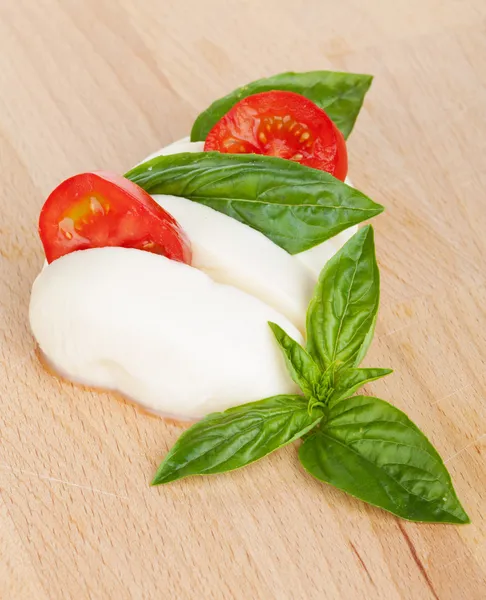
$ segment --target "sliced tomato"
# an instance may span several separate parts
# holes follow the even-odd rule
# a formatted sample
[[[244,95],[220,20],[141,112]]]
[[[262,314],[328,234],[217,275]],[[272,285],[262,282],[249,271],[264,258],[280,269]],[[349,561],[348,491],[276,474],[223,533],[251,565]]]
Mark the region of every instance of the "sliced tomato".
[[[185,233],[174,218],[156,203],[151,196],[136,184],[117,174],[106,172],[92,172],[77,175],[65,180],[50,194],[41,211],[39,221],[39,231],[48,263],[73,251],[96,247],[115,246],[139,249],[162,255],[174,260],[189,263],[191,259],[191,250],[190,243]]]
[[[227,153],[250,153],[270,155],[295,161],[310,167],[326,171],[341,180],[345,179],[348,166],[347,153],[345,141],[341,133],[324,111],[307,98],[297,93],[285,91],[269,91],[246,97],[232,107],[210,131],[205,142],[205,151],[217,151]]]

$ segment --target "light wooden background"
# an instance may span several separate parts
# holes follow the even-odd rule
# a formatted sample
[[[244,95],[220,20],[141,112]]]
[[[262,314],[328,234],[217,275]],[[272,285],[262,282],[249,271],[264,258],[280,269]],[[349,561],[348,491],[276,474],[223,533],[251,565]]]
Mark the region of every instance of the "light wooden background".
[[[486,396],[486,8],[483,0],[315,0],[304,2],[285,0],[0,0],[0,597],[4,600],[85,599],[351,599],[478,600],[486,597]],[[30,286],[43,261],[35,223],[45,196],[65,177],[84,170],[104,168],[122,172],[151,151],[187,133],[196,115],[213,99],[247,81],[285,70],[308,70],[323,68],[369,72],[377,76],[349,144],[351,175],[357,186],[389,209],[376,220],[378,254],[382,272],[382,313],[368,365],[395,368],[395,375],[367,389],[401,407],[424,429],[445,459],[473,524],[465,527],[410,525],[306,477],[296,460],[294,448],[288,448],[247,469],[226,476],[188,480],[153,490],[147,485],[159,460],[181,432],[179,427],[147,415],[109,395],[83,391],[47,375],[37,361],[26,317]]]

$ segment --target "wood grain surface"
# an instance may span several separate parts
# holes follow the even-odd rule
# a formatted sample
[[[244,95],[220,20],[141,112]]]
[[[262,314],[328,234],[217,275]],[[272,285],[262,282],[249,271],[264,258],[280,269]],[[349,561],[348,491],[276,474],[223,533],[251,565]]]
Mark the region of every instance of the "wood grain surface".
[[[1,600],[86,599],[350,599],[479,600],[486,597],[486,358],[486,8],[483,0],[306,0],[116,0],[0,0],[0,596]],[[382,305],[377,334],[366,363],[395,369],[394,375],[366,389],[400,406],[427,433],[447,462],[460,497],[474,522],[469,527],[418,525],[401,521],[309,478],[299,466],[292,446],[252,466],[229,475],[192,479],[152,490],[147,485],[158,462],[182,430],[178,426],[150,416],[108,394],[83,390],[49,376],[38,362],[27,319],[30,287],[44,259],[35,228],[39,210],[48,192],[65,177],[80,171],[103,168],[123,172],[151,151],[187,134],[196,115],[212,100],[249,80],[287,70],[308,70],[323,68],[373,73],[376,78],[349,143],[351,177],[358,187],[388,208],[376,221],[377,250],[382,273]]]

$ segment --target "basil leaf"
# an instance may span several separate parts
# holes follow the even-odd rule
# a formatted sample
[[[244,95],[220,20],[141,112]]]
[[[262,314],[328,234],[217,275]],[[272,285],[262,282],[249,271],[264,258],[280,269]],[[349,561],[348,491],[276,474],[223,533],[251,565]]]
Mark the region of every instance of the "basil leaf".
[[[374,316],[370,327],[367,333],[364,338],[361,346],[354,362],[355,365],[359,365],[365,357],[369,347],[370,346],[374,336],[376,324],[378,313],[378,306]],[[378,282],[378,304],[379,302],[379,280]],[[377,267],[378,277],[379,275],[379,271]]]
[[[371,226],[366,226],[357,232],[327,263],[322,271],[307,313],[307,348],[312,357],[325,369],[332,365],[337,369],[356,366],[364,355],[371,341],[379,302],[379,272],[375,257],[373,233]]]
[[[401,411],[384,401],[374,397],[356,396],[334,404],[330,409],[327,421],[316,433],[309,435],[299,450],[299,457],[306,470],[313,476],[373,505],[380,507],[400,517],[413,521],[451,523],[468,523],[469,519],[456,496],[450,476],[439,455],[424,435]]]
[[[282,395],[231,408],[221,413],[210,414],[183,433],[161,464],[151,485],[165,484],[187,476],[220,473],[236,469],[255,461],[300,437],[315,426],[322,417],[322,412],[315,408],[310,415],[307,402],[302,396]]]
[[[295,254],[310,248],[330,238],[345,229],[381,213],[383,208],[358,191],[336,179],[328,173],[279,158],[260,155],[242,154],[223,154],[215,152],[205,152],[159,156],[135,168],[125,175],[148,192],[181,196],[208,206],[240,221],[259,231],[290,253]]]
[[[360,369],[356,368],[354,369],[346,369],[341,371],[336,375],[334,389],[329,399],[329,404],[331,405],[343,399],[349,398],[359,388],[367,383],[374,381],[394,372],[390,369],[372,368],[366,368]]]
[[[372,82],[372,76],[359,74],[327,71],[313,71],[301,73],[288,72],[252,82],[235,90],[229,94],[213,103],[197,117],[191,132],[191,141],[201,141],[206,139],[207,135],[214,125],[239,101],[244,98],[257,93],[274,90],[293,91],[308,98],[324,110],[342,132],[345,138],[349,136],[361,108],[366,93]]]
[[[301,389],[307,398],[312,398],[319,399],[321,392],[321,382],[323,378],[323,373],[308,353],[277,324],[269,322],[269,325],[273,332],[283,352],[288,370],[293,380]]]

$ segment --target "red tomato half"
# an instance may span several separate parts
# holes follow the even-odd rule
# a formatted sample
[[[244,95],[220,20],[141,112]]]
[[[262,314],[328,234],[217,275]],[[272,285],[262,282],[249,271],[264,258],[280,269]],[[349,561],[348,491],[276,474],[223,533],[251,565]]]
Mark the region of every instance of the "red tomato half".
[[[175,219],[155,202],[152,197],[136,184],[117,174],[105,172],[93,172],[76,175],[64,181],[50,194],[41,211],[39,221],[39,231],[48,263],[72,251],[90,248],[110,246],[134,248],[164,255],[168,258],[190,264],[191,256],[190,243],[184,232]]]
[[[210,131],[206,140],[204,150],[228,153],[250,153],[270,155],[292,160],[307,166],[326,171],[341,180],[345,179],[347,172],[347,153],[345,141],[341,133],[324,111],[307,98],[297,93],[285,91],[269,91],[246,97],[231,108]]]

